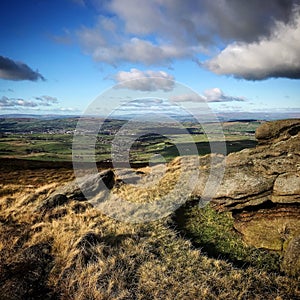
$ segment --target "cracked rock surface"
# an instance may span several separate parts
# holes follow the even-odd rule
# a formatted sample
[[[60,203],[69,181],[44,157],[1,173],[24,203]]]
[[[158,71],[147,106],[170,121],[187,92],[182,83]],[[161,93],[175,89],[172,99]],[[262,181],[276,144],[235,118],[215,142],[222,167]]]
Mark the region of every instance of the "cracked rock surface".
[[[292,275],[300,274],[300,266],[299,257],[293,253],[299,253],[300,223],[300,119],[268,122],[261,125],[255,133],[259,144],[253,149],[246,149],[236,153],[232,153],[227,156],[225,174],[220,186],[213,200],[213,206],[218,211],[232,211],[235,222],[235,229],[240,232],[247,243],[253,246],[281,252],[284,257],[282,267],[284,271]]]

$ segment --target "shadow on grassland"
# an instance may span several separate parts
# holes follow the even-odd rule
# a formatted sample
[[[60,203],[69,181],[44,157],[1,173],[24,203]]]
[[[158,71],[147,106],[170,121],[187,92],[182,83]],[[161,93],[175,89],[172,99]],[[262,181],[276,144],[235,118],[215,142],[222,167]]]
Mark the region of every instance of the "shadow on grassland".
[[[233,141],[226,141],[226,144],[227,154],[240,151],[246,148],[254,148],[257,144],[258,143],[254,140],[237,140]],[[213,146],[214,152],[217,152],[218,154],[223,153],[223,142],[219,141],[208,143],[210,142],[200,142],[196,143],[199,155],[203,155],[210,154],[211,152],[211,146]],[[171,145],[163,150],[161,153],[164,157],[170,158],[174,158],[179,155],[176,145]],[[189,143],[182,143],[181,146],[185,151],[187,153],[193,149],[191,144]]]

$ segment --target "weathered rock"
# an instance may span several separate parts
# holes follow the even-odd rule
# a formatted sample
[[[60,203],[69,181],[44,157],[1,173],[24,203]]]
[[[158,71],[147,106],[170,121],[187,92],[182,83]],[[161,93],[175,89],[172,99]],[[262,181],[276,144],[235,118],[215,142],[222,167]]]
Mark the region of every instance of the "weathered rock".
[[[52,210],[52,209],[65,204],[70,200],[63,194],[55,194],[47,198],[43,203],[42,201],[41,205],[36,209],[41,212],[46,211]]]
[[[258,145],[255,149],[247,149],[240,152],[229,154],[226,159],[226,171],[213,201],[214,208],[219,211],[232,211],[235,219],[235,229],[241,233],[245,241],[255,247],[278,251],[284,256],[282,268],[288,273],[295,274],[299,271],[299,263],[295,270],[291,268],[291,261],[295,261],[286,249],[294,249],[298,243],[294,242],[295,237],[300,235],[300,120],[281,120],[283,121],[266,122],[257,129],[256,134]]]
[[[289,241],[288,245],[284,251],[284,256],[282,264],[282,270],[288,274],[292,276],[300,276],[300,235],[294,238],[290,241]]]
[[[55,219],[63,217],[66,213],[65,209],[56,210],[58,207],[70,202],[71,200],[82,201],[89,200],[96,196],[100,199],[101,197],[104,198],[108,190],[112,189],[115,184],[115,173],[111,170],[106,170],[99,173],[91,175],[86,175],[81,177],[77,180],[75,180],[62,187],[57,190],[41,203],[36,209],[36,211],[41,213],[49,219]]]
[[[291,237],[300,235],[300,207],[295,205],[274,204],[269,201],[263,208],[259,207],[250,211],[244,211],[233,214],[235,221],[234,226],[236,230],[243,234],[245,242],[258,248],[262,248],[282,252],[285,244],[289,239]]]
[[[273,189],[272,202],[283,203],[293,203],[295,202],[300,203],[300,175],[296,173],[285,173],[287,174],[282,174],[277,177],[275,181]]]
[[[135,172],[131,169],[118,169],[116,172],[117,180],[122,183],[131,184],[135,184],[139,182],[143,176],[145,174],[138,172],[140,173]]]
[[[271,190],[274,182],[274,177],[270,176],[264,176],[266,177],[259,176],[259,174],[250,169],[244,168],[236,168],[232,169],[228,169],[222,182],[222,184],[218,190],[215,198],[222,198],[241,199],[242,203],[244,198],[246,201],[248,196],[257,195],[257,198],[262,194]]]
[[[111,170],[106,170],[99,173],[90,175],[86,175],[68,184],[64,187],[55,193],[65,194],[69,199],[78,200],[86,200],[86,197],[92,197],[96,195],[100,192],[106,189],[110,189],[114,186],[115,182],[115,173]]]
[[[300,120],[296,119],[295,120],[291,119],[292,120],[282,120],[270,122],[265,123],[258,128],[257,127],[256,133],[255,135],[260,144],[266,144],[275,140],[278,139],[277,141],[282,140],[284,140],[299,133],[300,129]]]
[[[255,149],[249,149],[236,153],[229,154],[226,160],[226,170],[223,179],[214,199],[215,207],[218,211],[229,210],[241,210],[248,207],[253,207],[268,201],[276,203],[300,203],[300,154],[298,154],[300,139],[300,134],[297,130],[300,120],[284,120],[265,123],[257,129],[257,136],[260,138],[262,145],[258,145]],[[279,143],[263,145],[263,136],[269,141],[281,139]],[[281,135],[285,136],[284,140]]]

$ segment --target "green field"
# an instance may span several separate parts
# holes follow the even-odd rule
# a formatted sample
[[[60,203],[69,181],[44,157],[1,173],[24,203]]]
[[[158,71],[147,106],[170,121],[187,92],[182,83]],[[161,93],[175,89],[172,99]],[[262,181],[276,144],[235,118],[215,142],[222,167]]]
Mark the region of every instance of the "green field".
[[[160,124],[159,131],[161,135],[155,134],[156,126],[151,127],[151,123],[139,123],[135,128],[128,130],[119,138],[123,141],[136,137],[129,150],[131,162],[146,163],[158,154],[164,158],[158,158],[157,162],[169,161],[179,155],[178,147],[184,150],[184,155],[195,154],[192,149],[195,144],[199,155],[211,154],[211,145],[214,145],[214,151],[224,153],[222,143],[225,136],[227,153],[238,151],[244,148],[254,147],[256,143],[254,136],[255,129],[262,123],[258,121],[247,122],[228,122],[222,123],[223,132],[220,132],[220,124],[205,124],[205,132],[200,124],[187,123],[183,124],[186,129],[178,128],[173,124]],[[72,161],[73,136],[77,122],[77,118],[64,118],[53,120],[25,119],[0,119],[0,158],[16,158],[32,160],[57,161]],[[117,132],[127,122],[120,120],[110,120],[105,122],[98,134],[94,153],[89,149],[94,149],[93,142],[93,134],[89,132],[81,134],[75,157],[80,161],[90,161],[94,159],[94,154],[97,161],[111,160],[111,145]],[[87,128],[92,128],[97,123],[95,119],[86,119]],[[154,134],[144,135],[145,128]]]

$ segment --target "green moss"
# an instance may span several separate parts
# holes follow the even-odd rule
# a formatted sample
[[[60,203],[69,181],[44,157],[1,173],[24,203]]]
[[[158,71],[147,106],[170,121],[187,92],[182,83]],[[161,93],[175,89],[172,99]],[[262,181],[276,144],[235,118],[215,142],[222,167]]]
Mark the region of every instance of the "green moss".
[[[233,223],[234,221],[230,213],[218,213],[208,205],[204,208],[186,205],[186,206],[178,210],[175,218],[180,230],[186,237],[190,238],[195,246],[200,248],[210,256],[217,258],[222,258],[232,262],[234,264],[239,267],[252,266],[268,271],[280,271],[280,258],[278,254],[248,246],[243,242],[239,233],[234,230]]]

